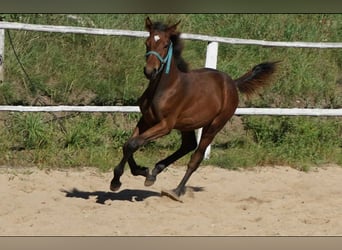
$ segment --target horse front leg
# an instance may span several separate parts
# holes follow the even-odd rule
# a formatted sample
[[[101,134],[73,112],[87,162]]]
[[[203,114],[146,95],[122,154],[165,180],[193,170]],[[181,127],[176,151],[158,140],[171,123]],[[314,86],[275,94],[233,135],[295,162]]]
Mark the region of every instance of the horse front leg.
[[[133,153],[139,149],[139,148],[147,143],[152,140],[156,139],[169,133],[171,129],[167,124],[165,120],[148,129],[142,133],[139,133],[139,125],[133,135],[123,146],[123,157],[118,166],[114,170],[114,176],[111,182],[110,189],[113,191],[117,191],[121,186],[120,178],[124,171],[124,167],[127,161],[131,167],[131,171],[133,175],[142,175],[146,177],[148,176],[148,168],[138,166],[135,162],[133,157]]]
[[[134,144],[135,138],[136,137],[132,137],[124,144],[123,149],[123,157],[120,162],[114,169],[114,176],[111,182],[110,187],[111,191],[118,191],[122,184],[120,181],[120,177],[122,176],[126,162],[128,162],[129,166],[130,166],[131,172],[134,176],[136,176],[140,175],[146,177],[149,175],[149,169],[146,167],[142,167],[137,165],[133,157],[133,154],[140,146]],[[132,148],[132,144],[133,142],[133,146]]]
[[[120,162],[114,169],[113,173],[114,175],[110,185],[110,190],[113,191],[118,191],[122,184],[120,181],[120,177],[122,176],[126,162],[128,161],[130,166],[134,164],[136,165],[136,167],[137,169],[138,167],[135,162],[133,158],[133,154],[134,152],[129,145],[129,143],[132,138],[131,138],[124,144],[123,149],[123,156]],[[135,167],[135,166],[131,166],[134,167]],[[148,174],[148,169],[147,172]]]
[[[145,177],[149,174],[149,170],[145,167],[141,167],[137,165],[133,157],[133,153],[134,153],[136,149],[134,147],[130,146],[131,141],[142,132],[146,131],[147,127],[146,123],[144,122],[142,118],[141,118],[138,123],[132,134],[131,139],[127,140],[123,147],[123,156],[119,164],[115,167],[113,172],[114,176],[112,180],[110,185],[110,189],[113,191],[117,191],[121,186],[120,177],[122,176],[126,162],[130,165],[131,173],[136,176],[137,175],[141,175]]]
[[[113,173],[114,175],[112,180],[111,181],[110,186],[110,190],[115,192],[115,191],[119,190],[122,184],[120,181],[120,177],[121,177],[124,171],[124,168],[129,156],[127,155],[127,151],[125,155],[125,150],[122,151],[124,151],[123,156],[120,162],[114,169]],[[125,149],[125,146],[124,147]]]
[[[174,162],[182,157],[195,149],[196,149],[197,145],[196,137],[195,135],[195,131],[185,131],[187,132],[182,132],[182,142],[180,148],[175,152],[173,154],[162,160],[157,163],[150,174],[147,176],[145,182],[145,186],[150,186],[154,184],[156,180],[157,175],[160,173],[167,167]]]
[[[147,177],[149,174],[149,168],[138,165],[135,161],[132,154],[128,159],[128,162],[132,175],[137,176],[142,176]]]

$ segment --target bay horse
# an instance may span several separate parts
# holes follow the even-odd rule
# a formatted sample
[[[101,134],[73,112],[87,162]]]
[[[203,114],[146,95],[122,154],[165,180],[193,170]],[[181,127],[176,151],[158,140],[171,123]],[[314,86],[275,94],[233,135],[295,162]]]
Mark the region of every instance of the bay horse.
[[[124,171],[124,165],[128,162],[132,175],[140,175],[145,177],[145,186],[152,186],[156,180],[157,175],[163,171],[169,165],[190,152],[194,151],[187,166],[187,169],[183,178],[175,189],[162,192],[176,201],[181,201],[181,197],[185,192],[185,186],[190,177],[199,166],[204,157],[205,151],[216,135],[233,115],[239,103],[238,92],[251,95],[259,88],[268,84],[271,77],[275,71],[277,62],[265,62],[257,65],[244,75],[234,80],[227,74],[214,69],[205,68],[190,70],[181,55],[183,45],[177,27],[180,22],[170,26],[159,22],[152,22],[148,16],[145,21],[145,28],[150,33],[146,41],[146,64],[143,72],[150,83],[138,101],[142,115],[135,128],[132,135],[123,146],[123,156],[120,162],[114,169],[114,176],[109,187],[113,191],[117,191],[121,185],[120,178]],[[173,128],[180,131],[182,140],[180,148],[171,155],[157,163],[151,172],[145,167],[138,166],[133,157],[134,152],[147,143],[170,133]],[[199,128],[203,128],[201,137],[197,146],[195,130]]]

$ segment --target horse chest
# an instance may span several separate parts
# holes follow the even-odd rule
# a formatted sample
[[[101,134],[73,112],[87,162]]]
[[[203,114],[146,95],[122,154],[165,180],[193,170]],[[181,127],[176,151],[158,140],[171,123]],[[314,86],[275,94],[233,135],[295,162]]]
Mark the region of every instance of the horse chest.
[[[173,112],[172,111],[168,106],[168,102],[162,97],[160,97],[156,96],[156,97],[149,99],[150,98],[145,98],[140,104],[140,109],[145,121],[149,123],[149,124],[153,124],[157,123],[162,120],[171,116]]]

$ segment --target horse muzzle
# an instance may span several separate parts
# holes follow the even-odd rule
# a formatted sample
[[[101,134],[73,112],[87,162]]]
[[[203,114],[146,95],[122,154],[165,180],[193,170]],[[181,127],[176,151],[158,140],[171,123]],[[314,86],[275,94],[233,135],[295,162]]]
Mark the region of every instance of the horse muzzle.
[[[155,79],[158,73],[158,69],[150,67],[144,67],[144,74],[147,79],[151,80]]]

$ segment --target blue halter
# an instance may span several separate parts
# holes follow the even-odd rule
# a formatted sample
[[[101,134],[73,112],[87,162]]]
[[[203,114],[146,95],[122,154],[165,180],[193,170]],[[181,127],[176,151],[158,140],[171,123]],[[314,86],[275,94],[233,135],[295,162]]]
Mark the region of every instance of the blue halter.
[[[161,63],[161,65],[159,69],[158,70],[157,74],[159,74],[162,70],[165,63],[166,63],[166,68],[165,73],[168,74],[170,70],[171,60],[173,52],[173,46],[171,41],[170,43],[167,54],[164,59],[161,56],[158,52],[154,51],[149,51],[145,54],[146,58],[147,56],[152,54],[156,56],[159,60]]]

